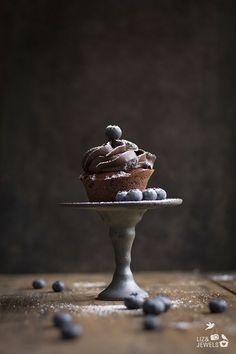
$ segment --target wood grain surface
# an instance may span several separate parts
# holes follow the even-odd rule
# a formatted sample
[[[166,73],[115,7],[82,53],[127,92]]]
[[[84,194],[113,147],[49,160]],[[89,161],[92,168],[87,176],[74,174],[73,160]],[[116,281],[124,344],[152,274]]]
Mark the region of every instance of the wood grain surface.
[[[96,300],[96,296],[106,285],[110,280],[111,274],[65,274],[5,276],[0,276],[0,354],[41,354],[58,353],[109,354],[196,353],[236,353],[236,296],[234,292],[236,284],[234,275],[215,275],[207,276],[196,273],[184,273],[150,272],[136,274],[136,280],[150,295],[163,294],[169,296],[173,302],[171,310],[165,314],[161,315],[162,329],[158,331],[143,331],[143,315],[141,310],[127,310],[121,302],[108,302]],[[53,313],[64,310],[73,314],[74,322],[83,326],[84,333],[81,338],[68,341],[62,340],[59,332],[52,324]],[[212,335],[217,334],[226,336],[229,342],[227,348],[219,347],[197,348],[199,338]],[[224,298],[229,304],[228,310],[222,314],[211,314],[208,309],[208,301],[216,297]],[[51,289],[52,282],[59,279],[63,280],[67,286],[63,293],[54,293]],[[32,280],[40,277],[46,280],[47,286],[41,290],[34,290],[31,285]],[[216,323],[213,330],[205,330],[207,322]],[[227,278],[229,282],[228,288]]]

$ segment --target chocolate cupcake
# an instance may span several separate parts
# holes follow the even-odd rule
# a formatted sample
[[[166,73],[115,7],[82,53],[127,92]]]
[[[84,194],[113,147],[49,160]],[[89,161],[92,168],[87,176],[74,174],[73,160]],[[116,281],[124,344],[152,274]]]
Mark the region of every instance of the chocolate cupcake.
[[[100,146],[89,149],[85,154],[82,161],[83,172],[80,177],[86,189],[89,201],[114,201],[118,191],[128,190],[137,188],[143,191],[146,187],[149,179],[154,171],[153,166],[156,156],[141,149],[135,144],[126,140],[120,139],[121,135],[121,129],[116,126],[108,126],[106,129],[106,134],[108,138],[108,142]]]

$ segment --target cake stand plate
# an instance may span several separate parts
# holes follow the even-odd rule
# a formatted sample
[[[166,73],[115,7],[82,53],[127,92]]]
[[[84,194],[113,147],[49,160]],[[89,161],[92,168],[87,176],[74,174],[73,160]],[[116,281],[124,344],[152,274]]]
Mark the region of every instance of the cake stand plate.
[[[155,201],[144,201],[134,202],[130,201],[124,202],[76,202],[60,203],[61,206],[97,211],[105,223],[106,222],[109,226],[109,235],[111,239],[114,251],[116,267],[111,284],[98,295],[98,299],[103,300],[122,300],[132,293],[136,293],[144,297],[148,296],[147,292],[140,288],[136,283],[130,268],[131,258],[131,250],[135,235],[135,227],[142,218],[144,214],[147,210],[181,205],[183,201],[180,198]]]

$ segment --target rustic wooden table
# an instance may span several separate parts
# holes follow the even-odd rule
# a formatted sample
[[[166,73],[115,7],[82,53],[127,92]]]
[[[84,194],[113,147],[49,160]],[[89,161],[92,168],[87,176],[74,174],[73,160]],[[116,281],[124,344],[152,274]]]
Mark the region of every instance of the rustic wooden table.
[[[135,274],[137,282],[152,295],[165,294],[173,300],[172,310],[160,316],[162,323],[162,330],[156,331],[143,331],[143,316],[141,310],[127,310],[121,302],[107,302],[96,300],[96,296],[105,286],[109,281],[111,276],[107,274],[59,274],[41,275],[47,282],[47,287],[39,291],[31,288],[32,279],[39,278],[39,275],[0,275],[0,322],[0,354],[42,354],[64,353],[103,354],[118,354],[187,353],[236,353],[236,275],[231,274],[206,276],[195,273],[148,272]],[[59,331],[52,326],[52,318],[54,313],[61,310],[70,312],[73,316],[75,322],[82,325],[84,329],[84,335],[79,339],[65,341],[60,339]],[[229,303],[229,309],[223,314],[210,314],[207,305],[210,298],[221,297]],[[67,289],[62,293],[54,293],[51,289],[52,282],[58,279],[64,280]],[[212,329],[206,331],[206,325],[210,322],[215,324]],[[227,338],[222,348],[220,342],[223,337]]]

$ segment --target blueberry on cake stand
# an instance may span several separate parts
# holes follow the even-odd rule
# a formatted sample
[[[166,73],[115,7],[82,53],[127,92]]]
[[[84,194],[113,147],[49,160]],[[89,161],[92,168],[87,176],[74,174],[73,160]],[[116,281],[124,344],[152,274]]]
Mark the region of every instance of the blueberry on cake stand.
[[[131,250],[135,235],[135,227],[141,220],[145,212],[150,209],[154,209],[175,206],[182,204],[182,199],[163,199],[165,200],[145,201],[138,201],[134,202],[130,201],[124,202],[81,202],[61,203],[63,206],[97,211],[105,223],[106,222],[109,226],[109,235],[111,239],[114,251],[116,268],[110,285],[98,295],[98,299],[103,300],[122,300],[133,292],[145,297],[148,296],[147,292],[140,288],[136,283],[130,268],[131,258]]]

